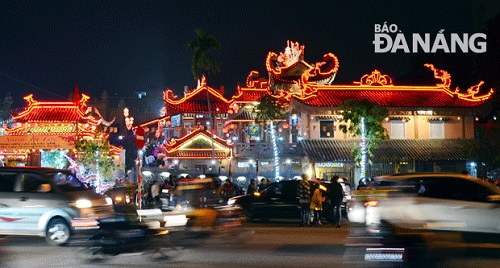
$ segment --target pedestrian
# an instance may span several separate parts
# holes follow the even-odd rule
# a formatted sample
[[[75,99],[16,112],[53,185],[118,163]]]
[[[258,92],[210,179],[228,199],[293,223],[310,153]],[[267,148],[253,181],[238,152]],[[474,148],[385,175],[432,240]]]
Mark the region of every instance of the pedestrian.
[[[248,195],[252,195],[256,190],[255,179],[252,179],[251,178],[250,183],[246,191],[247,196]]]
[[[300,207],[301,217],[301,222],[300,226],[309,226],[310,224],[310,198],[311,200],[310,193],[310,185],[307,179],[307,175],[306,174],[302,174],[302,178],[298,186],[298,195]]]
[[[266,179],[262,178],[261,181],[261,182],[258,186],[258,190],[259,192],[264,190],[266,187]]]
[[[335,176],[332,177],[331,186],[330,197],[332,204],[333,216],[333,223],[338,229],[340,226],[341,219],[342,215],[341,208],[343,197],[343,190],[342,185],[338,182],[339,178],[336,174]]]
[[[312,209],[314,218],[313,219],[313,223],[316,225],[322,225],[321,220],[322,204],[325,200],[321,192],[319,183],[313,183],[311,187],[311,192],[313,193],[311,199],[310,205],[310,209],[311,211]]]
[[[153,206],[159,206],[160,204],[160,187],[158,181],[155,180],[151,186],[151,201]]]
[[[224,202],[227,202],[230,198],[234,197],[235,191],[235,189],[233,183],[232,184],[231,180],[227,179],[222,189],[222,193],[224,200]]]

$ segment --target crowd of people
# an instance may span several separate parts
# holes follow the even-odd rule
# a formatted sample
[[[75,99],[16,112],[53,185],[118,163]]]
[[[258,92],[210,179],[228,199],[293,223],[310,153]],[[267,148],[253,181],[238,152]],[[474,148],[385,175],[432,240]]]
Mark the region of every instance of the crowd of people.
[[[318,226],[323,225],[321,219],[323,215],[324,203],[328,201],[328,209],[333,211],[328,211],[329,215],[333,215],[333,224],[336,228],[340,227],[342,216],[341,208],[344,192],[342,186],[339,182],[339,177],[335,175],[331,179],[328,191],[318,183],[309,181],[307,175],[303,174],[297,190],[298,197],[301,215],[301,221],[300,226]],[[189,177],[181,178],[171,176],[164,180],[162,184],[156,180],[144,184],[142,190],[142,208],[162,208],[162,200],[160,197],[163,189],[168,189],[170,194],[175,196],[177,186],[187,183],[193,179]],[[215,178],[212,185],[216,198],[220,198],[224,205],[232,197],[242,194],[252,194],[263,191],[272,184],[271,179],[266,179],[262,178],[259,183],[256,179],[251,179],[244,193],[230,180],[221,181]]]
[[[304,227],[313,225],[317,226],[322,225],[321,221],[323,209],[323,202],[331,202],[331,207],[333,215],[333,224],[339,229],[342,216],[341,207],[344,193],[342,186],[339,182],[339,177],[336,175],[332,177],[329,191],[322,191],[319,184],[315,183],[310,183],[306,174],[303,174],[297,190],[299,200],[301,216],[301,221],[300,226]]]

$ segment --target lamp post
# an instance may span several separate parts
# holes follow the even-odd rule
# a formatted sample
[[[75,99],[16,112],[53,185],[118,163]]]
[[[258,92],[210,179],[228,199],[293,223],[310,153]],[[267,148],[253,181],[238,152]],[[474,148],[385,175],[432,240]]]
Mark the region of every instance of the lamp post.
[[[286,158],[287,170],[287,179],[290,179],[291,175],[291,160],[289,157],[287,160]]]
[[[254,164],[254,160],[253,159],[249,159],[248,163],[249,165],[248,164],[249,168],[249,176],[251,180],[252,170],[250,169],[252,169],[254,165],[252,164]]]

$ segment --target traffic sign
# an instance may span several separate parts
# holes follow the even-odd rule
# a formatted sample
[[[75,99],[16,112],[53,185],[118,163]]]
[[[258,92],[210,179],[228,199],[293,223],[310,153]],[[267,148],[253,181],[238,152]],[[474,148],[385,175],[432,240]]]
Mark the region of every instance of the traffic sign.
[[[144,147],[145,143],[145,133],[143,128],[139,126],[136,129],[135,138],[136,142],[136,146],[140,149],[142,149]]]

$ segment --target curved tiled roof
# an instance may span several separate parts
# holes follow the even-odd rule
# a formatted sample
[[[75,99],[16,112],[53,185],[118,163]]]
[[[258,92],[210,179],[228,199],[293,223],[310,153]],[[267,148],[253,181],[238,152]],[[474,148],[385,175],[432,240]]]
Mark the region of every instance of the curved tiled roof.
[[[15,121],[37,122],[74,122],[81,119],[85,117],[83,113],[78,106],[73,103],[66,102],[57,103],[48,105],[42,104],[44,103],[35,104],[29,107],[24,111],[14,116]]]
[[[450,106],[457,107],[475,107],[484,103],[484,101],[470,101],[451,96],[441,88],[432,86],[426,87],[401,87],[393,86],[381,87],[359,86],[317,86],[317,93],[306,98],[301,98],[294,95],[293,100],[307,105],[319,107],[338,107],[347,100],[366,100],[383,107],[389,107],[393,108],[402,107],[446,107]]]
[[[238,88],[237,95],[233,96],[232,99],[235,102],[251,102],[256,101],[265,95],[269,94],[270,92],[269,88],[263,88],[265,89],[257,88]]]
[[[256,117],[256,114],[250,111],[243,109],[238,113],[236,114],[232,114],[229,116],[228,123],[234,121],[255,121]]]
[[[372,150],[374,157],[370,159],[374,162],[391,161],[395,160],[440,161],[464,161],[474,159],[477,157],[468,154],[466,149],[480,146],[477,141],[470,139],[396,139],[392,140],[380,141],[378,148]],[[314,162],[326,162],[330,161],[345,162],[354,162],[353,158],[351,154],[351,149],[355,140],[341,140],[330,139],[326,140],[303,140],[301,143],[307,156]]]
[[[223,88],[216,90],[208,86],[207,85],[205,79],[203,78],[199,87],[185,94],[185,95],[182,99],[178,99],[170,89],[164,92],[164,101],[167,115],[173,115],[181,113],[207,113],[211,112],[215,114],[220,113],[227,113],[232,102],[224,98],[223,93]],[[210,101],[210,107],[208,107],[208,98]]]

